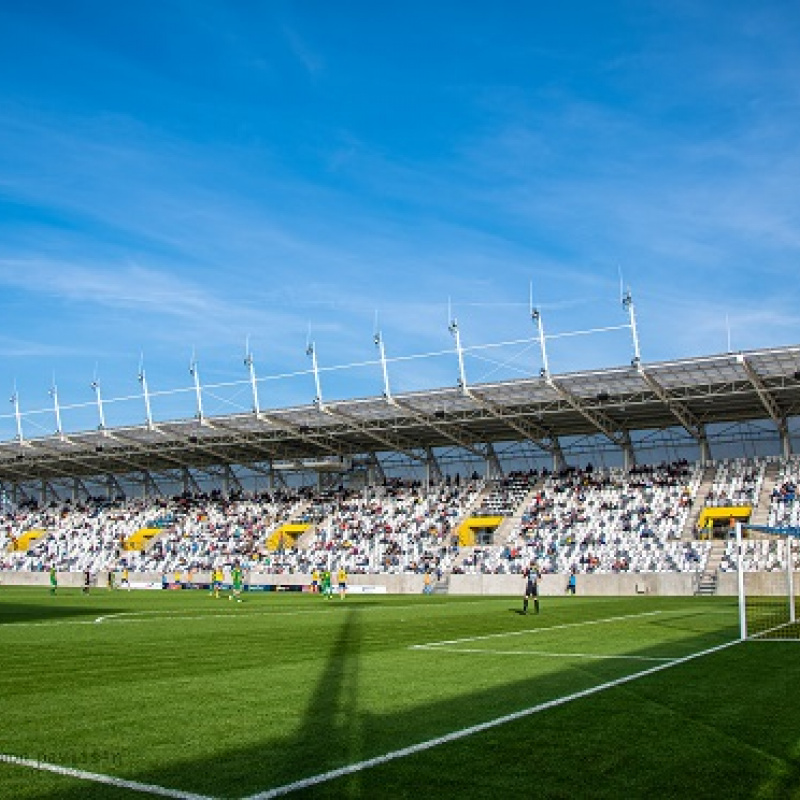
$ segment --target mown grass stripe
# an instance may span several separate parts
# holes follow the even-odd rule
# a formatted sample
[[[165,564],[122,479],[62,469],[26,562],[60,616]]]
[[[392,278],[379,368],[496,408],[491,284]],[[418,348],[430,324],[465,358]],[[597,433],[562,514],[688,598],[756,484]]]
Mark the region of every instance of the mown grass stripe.
[[[29,759],[7,754],[0,753],[0,762],[52,773],[85,781],[103,784],[156,796],[172,798],[179,800],[216,800],[208,796],[151,784],[142,783],[112,776],[73,768],[33,759]]]
[[[592,620],[533,628],[527,628],[523,630],[509,631],[449,640],[445,640],[415,645],[411,645],[408,649],[431,649],[471,642],[531,634],[539,634],[557,630],[603,624],[657,615],[664,613],[658,610],[648,612],[610,617]]]
[[[427,650],[433,652],[445,652],[488,655],[531,656],[539,656],[549,658],[565,658],[603,660],[630,660],[664,662],[676,661],[676,657],[666,657],[644,656],[625,654],[596,654],[551,652],[536,650],[497,650],[493,649],[452,647],[440,646],[434,647],[416,646],[415,650]]]
[[[241,800],[269,800],[286,795],[397,760],[510,723],[533,715],[625,684],[673,667],[714,653],[740,643],[739,638],[689,655],[673,661],[656,665],[645,670],[538,704],[534,706],[407,747],[290,783],[248,796]]]

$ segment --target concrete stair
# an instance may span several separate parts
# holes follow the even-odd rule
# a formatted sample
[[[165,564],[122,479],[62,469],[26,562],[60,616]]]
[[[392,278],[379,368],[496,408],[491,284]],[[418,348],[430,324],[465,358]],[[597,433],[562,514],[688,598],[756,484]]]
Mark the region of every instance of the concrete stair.
[[[512,516],[506,517],[494,533],[494,546],[503,546],[509,543],[515,534],[519,529],[522,521],[522,517],[544,485],[544,481],[540,479],[530,490],[518,504],[514,510]]]
[[[712,596],[716,594],[718,581],[718,569],[725,552],[725,542],[721,540],[715,540],[712,545],[704,570],[699,577],[695,591],[695,595]]]
[[[780,464],[776,461],[772,461],[767,464],[759,495],[750,520],[751,523],[759,525],[767,525],[769,520],[770,500],[772,492],[777,484],[780,473]]]
[[[289,509],[282,517],[275,519],[258,546],[258,552],[266,555],[270,552],[266,544],[270,538],[281,526],[295,522],[301,519],[311,504],[309,500],[300,500],[290,507]],[[313,543],[317,527],[312,523],[308,529],[296,539],[296,546],[301,549],[310,549]]]
[[[312,548],[315,538],[317,530],[317,525],[312,523],[308,530],[301,535],[297,540],[297,548],[303,550],[309,550]]]
[[[705,500],[711,487],[716,471],[716,467],[708,464],[704,469],[703,474],[688,514],[681,536],[682,540],[694,540],[697,521],[701,512],[705,506]]]

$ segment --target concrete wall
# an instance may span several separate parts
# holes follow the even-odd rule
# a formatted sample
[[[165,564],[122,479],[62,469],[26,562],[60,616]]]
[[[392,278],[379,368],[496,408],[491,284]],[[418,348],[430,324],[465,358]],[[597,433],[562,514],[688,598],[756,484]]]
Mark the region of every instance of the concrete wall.
[[[759,573],[746,573],[746,590],[748,595],[782,596],[787,594],[788,580],[785,572],[763,572]],[[718,594],[738,596],[738,576],[736,572],[727,572],[719,574]],[[796,571],[793,575],[793,584],[795,597],[800,598],[800,573]]]
[[[577,594],[587,596],[629,596],[645,594],[660,596],[690,596],[694,594],[697,576],[687,573],[645,573],[639,574],[621,573],[610,575],[577,575]],[[521,575],[468,575],[452,574],[449,579],[449,595],[522,596],[526,580]],[[383,586],[389,594],[421,594],[424,587],[423,575],[409,574],[394,575],[388,574],[360,575],[349,575],[350,585]],[[748,573],[748,592],[752,594],[782,595],[786,593],[786,574],[774,573]],[[49,586],[49,574],[45,572],[0,571],[0,585],[33,586]],[[250,573],[249,583],[267,585],[310,585],[311,575],[292,574],[276,575],[254,571]],[[539,592],[544,596],[564,595],[566,591],[567,575],[542,575]],[[738,596],[737,574],[733,572],[718,573],[717,594],[721,596]],[[83,587],[83,573],[58,573],[59,587]],[[153,583],[160,586],[162,573],[130,573],[130,581],[137,584]],[[107,584],[107,572],[101,572],[93,577],[93,585],[104,589]],[[194,576],[197,583],[209,583],[209,573],[199,572]],[[794,573],[795,596],[800,597],[800,573]]]
[[[0,585],[29,586],[50,586],[49,572],[26,572],[4,571],[0,570]],[[58,572],[58,583],[59,587],[83,587],[83,573]]]

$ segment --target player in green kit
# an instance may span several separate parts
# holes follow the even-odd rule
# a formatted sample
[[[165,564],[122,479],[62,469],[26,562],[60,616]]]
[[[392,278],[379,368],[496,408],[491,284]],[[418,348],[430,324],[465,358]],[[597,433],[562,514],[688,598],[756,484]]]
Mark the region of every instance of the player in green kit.
[[[50,585],[50,594],[55,596],[56,592],[58,583],[57,572],[55,566],[51,566],[49,573]]]
[[[241,567],[238,562],[235,562],[231,572],[232,586],[232,594],[228,596],[230,600],[236,599],[238,602],[242,602],[241,597],[243,581],[243,575]]]
[[[325,569],[322,574],[321,587],[322,595],[328,597],[326,598],[331,599],[332,595],[331,584],[331,574],[329,569]]]

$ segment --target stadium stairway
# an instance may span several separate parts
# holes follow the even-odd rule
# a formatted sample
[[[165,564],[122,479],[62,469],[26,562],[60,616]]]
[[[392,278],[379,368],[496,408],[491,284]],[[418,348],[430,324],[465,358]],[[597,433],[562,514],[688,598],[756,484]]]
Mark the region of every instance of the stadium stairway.
[[[716,467],[712,465],[706,465],[695,495],[681,535],[682,540],[694,540],[696,527],[699,516],[705,506],[705,500],[713,483],[716,472]]]
[[[464,508],[462,513],[454,522],[452,528],[453,532],[458,532],[466,521],[476,517],[485,517],[486,515],[482,510],[484,505],[484,501],[490,496],[493,490],[490,486],[484,485],[483,487]],[[496,540],[498,531],[503,527],[502,523],[494,533],[495,542]],[[459,556],[464,549],[470,545],[460,545]]]
[[[725,553],[726,546],[724,541],[720,540],[714,540],[712,544],[704,570],[699,578],[695,592],[696,595],[710,596],[716,594],[718,581],[718,569]]]
[[[751,523],[761,525],[768,525],[769,517],[771,495],[778,481],[781,468],[781,464],[777,461],[770,461],[766,467],[759,495],[750,520]]]
[[[512,516],[506,517],[501,524],[496,530],[493,539],[494,546],[501,546],[509,544],[514,538],[521,528],[523,516],[531,505],[537,494],[544,487],[544,482],[540,479],[536,483],[515,508]]]
[[[300,550],[308,550],[312,549],[318,528],[317,524],[311,524],[309,528],[297,538],[296,547]]]
[[[305,534],[311,526],[310,523],[294,522],[287,522],[278,526],[267,536],[264,544],[265,552],[269,553],[279,551],[286,549],[293,549],[297,548],[299,538]]]
[[[276,516],[274,520],[258,543],[257,549],[260,554],[265,555],[273,551],[283,529],[292,531],[292,547],[304,549],[311,547],[318,526],[305,521],[306,513],[310,507],[310,501],[304,499],[295,503],[280,516]],[[303,530],[298,530],[301,525]]]

